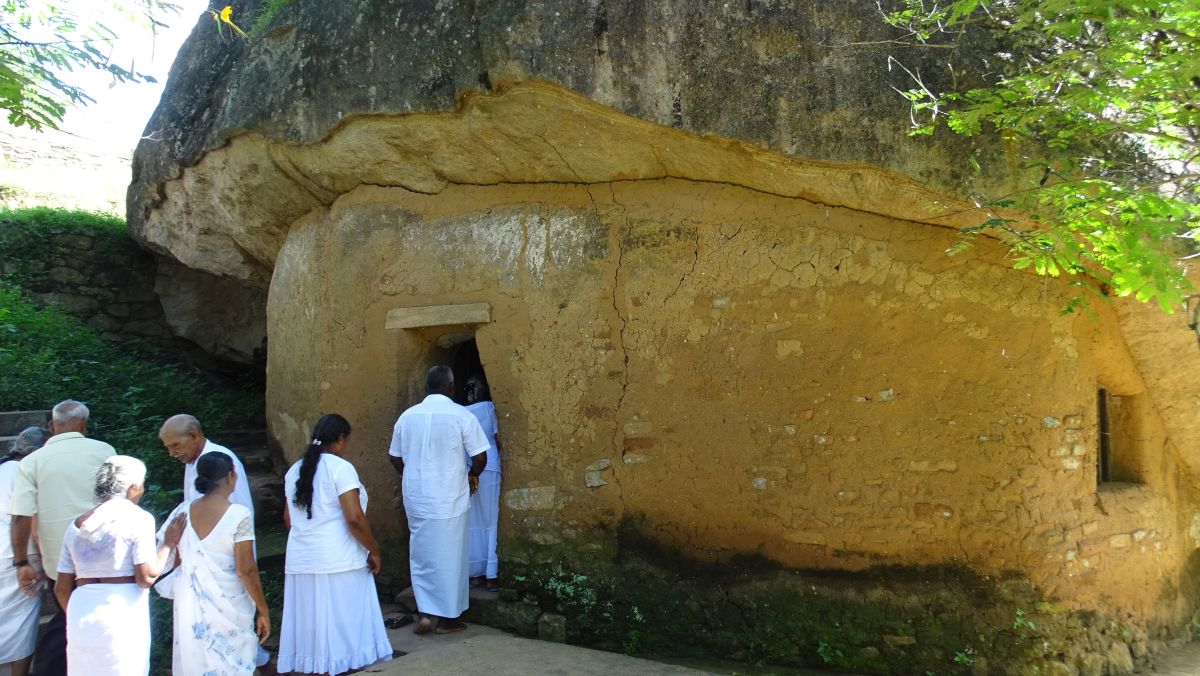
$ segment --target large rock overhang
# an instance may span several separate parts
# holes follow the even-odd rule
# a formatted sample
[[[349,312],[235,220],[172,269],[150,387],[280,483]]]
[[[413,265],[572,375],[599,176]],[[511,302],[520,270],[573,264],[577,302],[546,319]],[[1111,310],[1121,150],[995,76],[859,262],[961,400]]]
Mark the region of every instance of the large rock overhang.
[[[204,155],[178,177],[156,186],[159,197],[144,213],[138,236],[153,249],[190,267],[257,291],[264,303],[276,257],[293,224],[314,209],[326,207],[360,186],[401,187],[421,194],[437,194],[449,185],[554,184],[589,184],[669,178],[738,186],[759,192],[908,221],[927,227],[957,229],[978,224],[984,217],[977,204],[941,192],[901,174],[865,164],[806,160],[782,155],[761,146],[721,136],[688,132],[643,120],[595,102],[557,84],[537,80],[497,85],[491,96],[470,90],[459,95],[457,111],[351,115],[314,143],[295,143],[247,131]],[[1149,385],[1187,468],[1200,467],[1200,425],[1191,413],[1191,368],[1180,368],[1168,355],[1189,348],[1193,339],[1183,323],[1131,302],[1120,302],[1120,322]],[[249,308],[249,325],[261,326],[264,307]]]
[[[939,193],[907,177],[869,165],[799,160],[725,137],[689,133],[625,115],[551,83],[527,80],[487,95],[465,92],[456,112],[348,116],[319,142],[301,145],[271,140],[255,132],[237,136],[161,187],[162,200],[147,214],[139,236],[153,248],[170,254],[185,265],[265,288],[269,283],[273,263],[292,223],[315,207],[324,206],[360,186],[391,186],[434,195],[450,184],[485,185],[539,183],[582,184],[672,178],[735,185],[769,194],[955,229],[979,222],[977,206]]]

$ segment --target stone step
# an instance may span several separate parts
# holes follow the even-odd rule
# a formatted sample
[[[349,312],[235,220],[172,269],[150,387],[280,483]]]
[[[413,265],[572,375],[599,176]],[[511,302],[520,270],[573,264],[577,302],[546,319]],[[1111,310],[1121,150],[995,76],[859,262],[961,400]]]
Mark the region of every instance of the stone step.
[[[282,477],[274,473],[253,472],[249,470],[247,479],[255,508],[255,521],[259,524],[272,524],[282,521],[282,514],[285,504],[285,495]]]
[[[258,447],[237,448],[233,450],[243,464],[243,466],[248,474],[252,474],[256,472],[267,473],[279,472],[281,461],[269,447]]]
[[[47,410],[32,410],[30,411],[18,411],[0,412],[0,437],[14,437],[28,427],[47,427],[51,412]]]
[[[239,430],[224,430],[210,435],[214,441],[241,454],[243,449],[264,448],[269,445],[269,435],[266,429],[243,429]]]

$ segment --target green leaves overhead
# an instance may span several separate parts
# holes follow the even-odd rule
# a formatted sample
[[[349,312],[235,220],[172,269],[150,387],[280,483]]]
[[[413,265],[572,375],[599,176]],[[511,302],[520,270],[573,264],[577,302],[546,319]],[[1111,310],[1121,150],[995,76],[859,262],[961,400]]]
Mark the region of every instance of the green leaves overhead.
[[[69,73],[80,70],[95,70],[106,74],[114,82],[153,82],[155,78],[135,70],[132,64],[127,67],[114,63],[109,56],[119,35],[113,26],[129,26],[142,23],[152,28],[161,25],[157,17],[177,10],[177,6],[165,0],[109,0],[91,5],[85,0],[0,0],[0,105],[11,124],[37,129],[58,127],[69,106],[94,102],[84,89],[67,81]],[[104,20],[91,21],[80,18],[82,11],[95,12],[97,7],[103,8]]]
[[[919,44],[953,45],[969,36],[986,36],[997,45],[986,72],[972,84],[939,88],[927,85],[921,72],[909,71],[915,86],[902,93],[910,101],[914,135],[931,135],[939,125],[963,135],[997,134],[1023,152],[1031,183],[1009,196],[976,196],[986,222],[964,238],[990,229],[1011,244],[1015,266],[1048,275],[1070,274],[1085,288],[1095,280],[1114,293],[1157,302],[1164,311],[1173,311],[1189,288],[1174,257],[1191,249],[1200,227],[1200,10],[1196,0],[961,0],[942,5],[922,0],[904,0],[903,7],[885,18]],[[1000,213],[1007,206],[1024,213],[1020,222]],[[945,67],[955,70],[952,56]]]

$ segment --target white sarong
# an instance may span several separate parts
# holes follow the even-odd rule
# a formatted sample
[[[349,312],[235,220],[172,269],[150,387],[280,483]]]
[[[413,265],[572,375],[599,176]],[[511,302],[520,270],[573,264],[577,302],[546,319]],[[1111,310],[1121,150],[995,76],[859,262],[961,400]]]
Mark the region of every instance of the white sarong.
[[[446,618],[458,618],[469,606],[467,566],[468,561],[467,512],[458,516],[446,519],[428,519],[409,516],[410,540],[410,569],[413,588],[419,612]]]
[[[280,643],[276,668],[279,673],[338,674],[392,659],[393,650],[385,629],[373,575],[364,567],[346,572],[322,574],[286,574]]]
[[[255,605],[236,571],[236,560],[232,551],[225,555],[212,551],[205,547],[188,521],[178,547],[182,563],[172,575],[175,579],[172,589],[174,604],[173,676],[217,675],[222,676],[249,675],[254,671],[258,644],[254,628]]]
[[[149,598],[147,591],[132,583],[109,584],[105,583],[93,583],[75,589],[70,597],[67,609],[67,655],[69,676],[146,676],[149,670],[150,646]]]
[[[484,470],[480,475],[478,489],[470,499],[468,534],[469,534],[469,577],[485,577],[493,580],[498,577],[497,540],[497,529],[501,480],[501,472]]]
[[[19,660],[29,656],[33,653],[38,633],[38,621],[42,598],[41,593],[42,588],[39,584],[37,595],[30,597],[22,592],[18,583],[17,570],[11,566],[11,558],[0,559],[0,664],[5,664]],[[28,555],[31,565],[40,571],[40,558],[36,555]]]

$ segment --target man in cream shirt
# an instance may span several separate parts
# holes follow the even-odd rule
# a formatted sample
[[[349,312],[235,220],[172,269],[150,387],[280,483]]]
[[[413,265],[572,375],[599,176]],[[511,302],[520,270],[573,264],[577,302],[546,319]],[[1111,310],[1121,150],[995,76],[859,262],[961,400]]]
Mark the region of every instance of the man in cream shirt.
[[[50,428],[53,435],[39,451],[21,460],[11,503],[11,544],[14,552],[27,551],[32,531],[33,516],[37,515],[37,532],[42,553],[44,573],[53,587],[65,531],[72,520],[94,507],[94,494],[97,471],[104,461],[117,453],[109,444],[85,437],[90,412],[83,403],[67,399],[53,407]],[[66,675],[66,626],[65,609],[59,607],[57,613],[46,626],[35,653],[34,672],[40,676]],[[18,579],[25,593],[37,593],[38,572],[25,560],[18,559],[12,563],[18,570]]]

